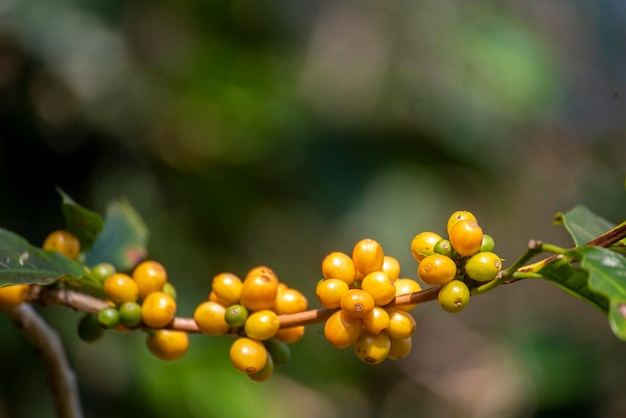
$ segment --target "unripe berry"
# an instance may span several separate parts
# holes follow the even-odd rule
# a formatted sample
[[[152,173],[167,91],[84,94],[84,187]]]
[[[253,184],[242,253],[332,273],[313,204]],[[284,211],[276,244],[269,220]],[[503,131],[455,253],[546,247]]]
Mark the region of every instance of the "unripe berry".
[[[98,316],[90,313],[86,313],[80,319],[77,327],[77,331],[79,338],[83,341],[88,343],[92,343],[98,341],[104,335],[104,330],[98,319]]]
[[[224,313],[224,318],[227,324],[232,328],[238,328],[244,325],[248,318],[249,314],[247,310],[244,306],[239,304],[229,306]]]
[[[263,340],[263,344],[272,358],[275,366],[281,366],[286,365],[290,362],[291,358],[291,350],[288,344],[276,338],[271,338],[264,341]]]
[[[118,309],[120,317],[120,323],[127,327],[134,327],[138,325],[141,321],[141,307],[138,303],[134,302],[126,302],[120,305]]]
[[[489,235],[487,234],[483,234],[483,238],[479,252],[484,252],[494,252],[493,251],[495,247],[495,242],[493,238]]]
[[[103,262],[96,265],[91,269],[91,273],[100,283],[104,283],[105,280],[116,272],[115,266],[112,264],[107,262]]]
[[[273,375],[274,367],[274,362],[272,356],[268,354],[266,362],[262,369],[256,372],[247,374],[250,379],[256,382],[263,382],[269,379]]]
[[[481,282],[485,282],[493,280],[499,273],[502,267],[502,262],[499,256],[492,252],[479,252],[471,257],[465,264],[465,270],[468,276],[474,280]]]
[[[440,306],[446,311],[450,313],[457,313],[462,311],[468,305],[470,298],[470,292],[466,284],[459,280],[453,280],[442,287],[438,295],[438,301]]]
[[[120,318],[119,311],[114,307],[110,306],[102,309],[98,312],[98,320],[101,325],[106,328],[113,328],[117,326],[120,322]]]

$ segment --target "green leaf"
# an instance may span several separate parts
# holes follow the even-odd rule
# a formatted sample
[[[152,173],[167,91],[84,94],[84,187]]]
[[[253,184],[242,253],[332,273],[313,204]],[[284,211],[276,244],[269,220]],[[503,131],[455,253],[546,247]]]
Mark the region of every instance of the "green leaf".
[[[564,225],[572,237],[576,246],[584,245],[593,239],[605,233],[615,227],[615,225],[603,218],[595,214],[584,206],[578,205],[573,209],[565,213],[560,212],[555,216],[554,225]]]
[[[52,283],[62,278],[71,285],[78,286],[100,287],[99,283],[85,271],[84,267],[80,264],[55,251],[46,251],[32,245],[22,237],[5,229],[0,229],[0,286],[15,284],[40,284],[44,285]]]
[[[107,209],[104,227],[97,237],[90,251],[85,254],[85,264],[92,267],[102,262],[108,262],[114,265],[117,271],[127,271],[131,269],[147,255],[147,247],[148,231],[142,219],[127,200],[120,199],[110,203]]]
[[[600,310],[604,315],[608,315],[609,309],[609,301],[605,295],[592,292],[588,285],[588,280],[589,276],[588,272],[571,264],[567,257],[558,257],[553,261],[548,263],[537,272],[546,279],[552,282],[569,293],[585,301]]]
[[[86,252],[91,248],[97,236],[104,227],[104,222],[101,216],[97,213],[89,210],[77,204],[72,198],[59,188],[56,189],[62,198],[62,210],[66,223],[66,229],[73,234],[79,239],[81,246],[81,251]]]
[[[588,286],[592,291],[609,299],[609,308],[608,317],[611,328],[615,335],[622,340],[626,340],[626,258],[617,252],[601,247],[592,246],[588,247],[582,247],[571,251],[572,255],[580,258],[580,266],[589,273]]]

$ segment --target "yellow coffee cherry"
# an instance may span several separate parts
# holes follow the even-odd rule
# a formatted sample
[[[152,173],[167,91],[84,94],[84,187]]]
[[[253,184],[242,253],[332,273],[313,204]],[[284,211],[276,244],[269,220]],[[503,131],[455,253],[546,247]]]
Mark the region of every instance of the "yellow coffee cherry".
[[[470,257],[465,266],[465,270],[468,276],[474,280],[481,282],[485,282],[493,280],[499,273],[502,267],[502,261],[498,255],[492,252],[479,252]]]
[[[239,303],[251,311],[270,309],[274,303],[278,292],[278,278],[273,274],[265,273],[261,272],[266,268],[260,268],[254,273],[248,274],[244,280],[242,285],[240,299]]]
[[[224,272],[213,276],[211,288],[217,300],[225,306],[230,306],[239,303],[243,284],[241,279],[233,273]]]
[[[375,271],[365,276],[361,282],[361,289],[371,295],[376,306],[383,306],[391,302],[395,298],[396,290],[394,283],[384,271]]]
[[[471,256],[480,251],[483,239],[483,231],[476,221],[471,219],[466,219],[456,222],[450,231],[449,240],[452,246],[457,253],[463,256]]]
[[[316,287],[316,294],[321,304],[326,308],[333,309],[340,307],[342,295],[349,290],[348,284],[344,281],[340,279],[334,279],[325,279],[318,283]]]
[[[301,325],[303,326],[299,326],[279,329],[274,336],[274,338],[278,339],[288,344],[293,343],[299,340],[304,336],[305,332],[305,326]]]
[[[137,302],[139,295],[139,290],[137,284],[132,277],[124,273],[115,273],[104,280],[103,289],[107,298],[111,300],[116,306],[118,306],[126,302]]]
[[[375,302],[373,297],[368,292],[361,289],[350,289],[341,296],[340,306],[342,311],[347,315],[356,318],[362,318],[370,312],[375,306]]]
[[[365,331],[357,338],[353,344],[353,347],[356,354],[363,362],[370,364],[378,364],[384,361],[388,355],[390,347],[390,337],[385,333],[373,334]]]
[[[349,285],[355,281],[356,275],[356,269],[353,261],[351,257],[345,253],[336,251],[328,254],[322,261],[322,274],[325,279],[339,279],[344,281]]]
[[[384,254],[382,246],[375,240],[371,239],[362,239],[356,243],[353,249],[352,258],[356,270],[364,276],[374,271],[378,271],[382,270],[384,259]]]
[[[327,340],[333,345],[338,348],[345,348],[351,345],[363,331],[363,325],[361,319],[348,316],[342,310],[338,310],[331,315],[326,321],[324,325],[324,334]]]
[[[267,359],[265,364],[262,369],[256,372],[247,374],[250,379],[256,382],[263,382],[270,379],[273,374],[274,368],[274,363],[273,359],[271,355],[267,355]]]
[[[146,346],[153,355],[160,359],[168,361],[176,360],[184,355],[188,351],[189,345],[189,339],[186,332],[177,330],[159,329],[148,333],[146,340]]]
[[[400,264],[397,258],[387,255],[385,255],[384,258],[382,270],[387,274],[392,281],[394,281],[399,277],[400,273]]]
[[[0,305],[7,307],[16,307],[23,303],[27,300],[29,292],[30,286],[27,284],[18,284],[14,285],[10,285],[6,286],[0,288]]]
[[[249,374],[256,373],[263,369],[268,359],[268,353],[262,342],[245,337],[239,337],[231,344],[230,351],[230,360],[237,370]]]
[[[415,320],[411,314],[405,311],[396,309],[389,309],[388,311],[390,319],[389,325],[386,332],[390,337],[400,339],[410,337],[415,332],[416,326]]]
[[[226,307],[217,302],[207,300],[207,301],[200,303],[196,308],[194,312],[194,319],[201,333],[208,335],[221,335],[227,333],[230,328],[225,319],[225,315]]]
[[[442,285],[449,282],[455,278],[457,271],[456,263],[449,257],[439,254],[435,254],[426,257],[419,263],[418,270],[418,276],[423,282],[429,285]]]
[[[139,298],[145,298],[148,294],[156,291],[160,291],[167,280],[167,272],[163,265],[157,261],[151,260],[145,260],[136,266],[133,270],[132,277],[138,287]]]
[[[269,276],[274,280],[279,283],[279,279],[277,275],[274,270],[267,266],[263,265],[259,265],[254,267],[249,270],[244,278],[244,280],[251,276],[255,276],[260,274],[263,275]]]
[[[372,311],[362,318],[362,322],[365,330],[373,334],[378,334],[384,331],[388,328],[390,322],[390,318],[388,312],[384,308],[376,306]]]
[[[412,336],[402,338],[390,338],[390,346],[388,356],[389,359],[395,360],[403,358],[409,355],[411,351],[412,345]]]
[[[396,290],[396,296],[408,294],[421,291],[422,289],[420,285],[416,280],[409,278],[399,278],[394,282]],[[407,304],[405,305],[397,305],[393,308],[402,310],[409,311],[415,308],[418,304]]]
[[[77,237],[68,231],[64,230],[56,230],[49,234],[44,241],[42,248],[45,250],[53,250],[58,252],[75,261],[80,252],[80,243]]]
[[[308,306],[308,302],[304,294],[296,289],[291,288],[287,288],[278,292],[272,308],[277,314],[289,314],[301,312],[306,310]]]
[[[176,301],[167,293],[158,291],[151,293],[144,299],[141,308],[142,321],[148,326],[154,328],[160,328],[164,327],[174,319],[177,309]]]
[[[432,253],[437,242],[443,238],[441,236],[433,232],[429,231],[424,231],[426,232],[421,232],[414,236],[411,242],[411,253],[415,260],[420,261],[425,258],[428,254],[426,253]]]
[[[245,334],[250,338],[261,341],[273,337],[279,329],[280,325],[277,314],[271,310],[261,310],[251,313],[245,322],[244,327]]]

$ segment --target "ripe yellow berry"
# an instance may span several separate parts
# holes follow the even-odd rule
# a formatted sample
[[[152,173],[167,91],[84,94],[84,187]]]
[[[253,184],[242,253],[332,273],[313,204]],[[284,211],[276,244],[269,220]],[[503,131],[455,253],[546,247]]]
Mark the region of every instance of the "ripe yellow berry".
[[[15,285],[11,285],[5,286],[0,288],[0,305],[7,307],[16,307],[25,302],[28,297],[29,289],[29,284],[17,284]]]
[[[420,284],[416,280],[409,278],[400,278],[395,281],[396,295],[397,296],[414,293],[422,290]],[[405,305],[396,305],[395,308],[402,310],[409,311],[415,308],[418,304],[407,304]]]
[[[411,336],[403,338],[390,338],[390,347],[388,355],[388,358],[393,360],[400,359],[405,357],[410,353],[412,346],[412,337]]]
[[[402,310],[394,309],[389,309],[388,311],[390,318],[389,326],[387,329],[387,333],[390,337],[400,339],[410,337],[415,332],[416,326],[415,320],[410,313]]]
[[[64,230],[56,230],[49,234],[44,241],[42,248],[45,250],[53,250],[58,252],[73,260],[77,258],[80,252],[80,243],[77,237],[68,231]]]
[[[366,363],[371,364],[378,364],[384,361],[388,355],[390,347],[390,337],[385,333],[373,334],[365,331],[357,338],[353,344],[354,351],[359,358]]]
[[[273,375],[274,367],[274,363],[273,359],[271,355],[267,355],[267,359],[265,364],[262,369],[256,372],[247,374],[250,379],[256,382],[262,382],[267,380]]]
[[[240,304],[244,306],[251,311],[270,309],[275,301],[278,291],[278,280],[275,275],[264,273],[260,271],[247,275],[242,284],[240,299]]]
[[[207,301],[200,303],[196,308],[194,312],[194,319],[201,333],[208,335],[222,335],[229,331],[230,327],[225,318],[225,314],[226,308],[222,305],[216,302],[207,300]]]
[[[390,318],[388,312],[384,308],[376,306],[372,311],[362,318],[362,322],[365,330],[373,334],[378,334],[386,330],[389,326]]]
[[[189,339],[187,333],[183,331],[163,329],[159,329],[149,333],[146,338],[146,346],[153,355],[160,359],[168,361],[174,360],[180,358],[187,352],[189,345]]]
[[[309,305],[306,297],[301,292],[296,289],[288,288],[278,292],[272,308],[277,314],[290,314],[305,311]]]
[[[424,231],[426,232],[421,232],[414,236],[411,243],[411,253],[415,260],[420,261],[428,255],[433,252],[435,246],[442,238],[441,236],[433,232],[429,231]]]
[[[111,300],[114,304],[118,306],[126,302],[136,302],[139,296],[139,292],[137,284],[128,274],[122,273],[115,273],[104,280],[103,289],[107,298]]]
[[[363,330],[363,325],[361,319],[348,316],[342,310],[338,310],[331,315],[326,321],[324,325],[324,333],[327,340],[333,345],[338,348],[344,348],[349,346],[356,340]]]
[[[350,289],[341,296],[340,306],[342,311],[348,316],[355,318],[362,318],[370,312],[375,306],[375,302],[373,297],[368,292],[361,289]]]
[[[355,281],[356,275],[356,270],[352,258],[348,255],[342,252],[331,252],[322,260],[322,274],[325,279],[339,279],[344,281],[349,285]]]
[[[450,232],[449,239],[452,246],[457,253],[463,256],[470,256],[478,252],[482,244],[483,236],[483,231],[476,221],[471,219],[465,219],[455,223]]]
[[[267,361],[268,355],[267,351],[263,344],[259,341],[244,337],[239,337],[231,344],[230,351],[230,360],[237,370],[249,374],[255,373],[263,369]]]
[[[349,289],[348,283],[340,279],[331,279],[322,280],[316,287],[316,294],[321,304],[325,307],[331,309],[338,308],[341,304],[341,299],[344,293],[346,293]]]
[[[280,325],[277,314],[271,310],[261,310],[251,313],[245,322],[244,327],[245,334],[250,338],[261,341],[268,339],[274,336],[278,330]]]
[[[157,261],[151,260],[145,260],[135,267],[132,273],[132,277],[137,286],[139,294],[139,298],[145,298],[150,293],[160,291],[167,280],[167,272],[163,265]]]
[[[423,282],[429,285],[441,285],[453,280],[456,275],[457,270],[455,262],[453,260],[446,256],[438,254],[434,254],[424,258],[420,263],[418,267],[418,276]]]
[[[293,343],[297,341],[303,337],[305,333],[305,326],[301,325],[303,326],[299,326],[279,329],[274,336],[274,338],[278,339],[286,343]]]
[[[455,224],[462,220],[468,219],[476,221],[476,217],[473,213],[469,211],[460,210],[454,212],[449,218],[447,224],[447,230],[448,236]]]
[[[465,264],[465,270],[469,277],[476,281],[485,282],[492,280],[498,275],[502,267],[502,262],[499,256],[492,252],[479,252],[472,256]]]
[[[396,258],[391,256],[385,255],[384,258],[382,270],[387,274],[392,281],[394,281],[399,277],[400,273],[400,263]]]
[[[239,303],[243,284],[240,278],[232,273],[224,272],[213,276],[211,288],[217,299],[225,306],[230,306]]]
[[[361,282],[361,289],[371,295],[376,306],[383,306],[391,302],[395,298],[396,290],[394,283],[384,271],[375,271],[365,276]]]
[[[163,292],[152,292],[143,301],[141,308],[142,321],[148,326],[154,328],[162,328],[171,322],[174,318],[176,313],[177,307],[175,300],[168,294]]]
[[[356,270],[364,276],[374,271],[382,270],[384,259],[384,254],[382,246],[376,241],[372,239],[363,239],[356,243],[353,249],[352,258]]]

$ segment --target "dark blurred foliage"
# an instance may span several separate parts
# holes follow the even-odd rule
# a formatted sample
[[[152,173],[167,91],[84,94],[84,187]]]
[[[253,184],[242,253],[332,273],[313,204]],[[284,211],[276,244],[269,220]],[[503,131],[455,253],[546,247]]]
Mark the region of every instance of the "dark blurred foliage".
[[[83,205],[104,214],[109,200],[126,196],[150,229],[150,256],[164,263],[180,295],[180,314],[187,317],[208,294],[211,277],[224,270],[241,274],[260,263],[272,267],[283,281],[307,294],[310,307],[318,307],[314,292],[324,254],[336,250],[349,252],[360,238],[373,237],[402,262],[402,276],[416,277],[416,264],[408,251],[412,236],[427,229],[442,233],[449,214],[458,209],[471,210],[496,241],[496,250],[508,263],[521,253],[530,237],[570,246],[566,231],[552,225],[553,215],[581,203],[615,223],[625,216],[626,118],[626,5],[622,2],[469,1],[357,2],[295,1],[137,2],[59,0],[55,2],[12,0],[0,4],[0,172],[3,188],[0,224],[38,245],[50,231],[63,226],[58,186]],[[350,350],[337,350],[324,340],[321,324],[308,327],[305,338],[293,345],[293,361],[261,385],[235,371],[228,359],[228,338],[193,337],[189,353],[177,362],[163,363],[146,352],[142,335],[111,333],[93,346],[80,342],[75,333],[79,313],[52,307],[40,311],[60,333],[76,371],[86,417],[351,417],[622,417],[626,410],[621,384],[626,376],[624,343],[615,338],[600,313],[546,282],[520,282],[476,299],[459,315],[445,314],[433,303],[417,307],[413,353],[406,359],[374,366],[362,364]],[[4,320],[0,323],[0,417],[53,417],[54,413],[40,360],[19,331]]]

